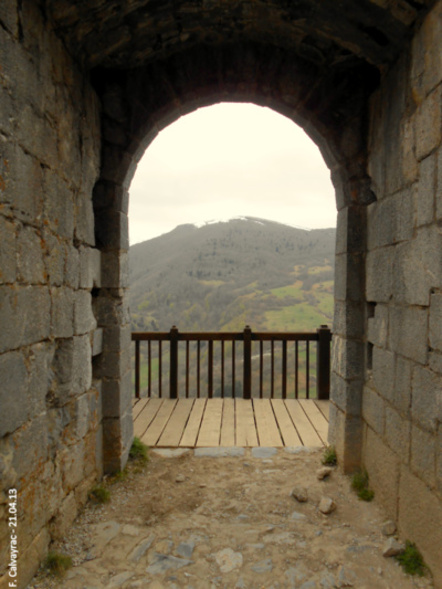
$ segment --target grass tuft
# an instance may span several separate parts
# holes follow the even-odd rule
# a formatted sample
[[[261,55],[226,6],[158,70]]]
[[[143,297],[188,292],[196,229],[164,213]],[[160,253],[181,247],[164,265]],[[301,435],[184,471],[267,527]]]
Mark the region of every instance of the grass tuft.
[[[139,438],[135,437],[132,444],[129,454],[130,459],[134,461],[138,461],[140,463],[146,463],[149,461],[148,452],[148,447],[142,442],[141,442]]]
[[[406,544],[405,551],[395,557],[401,565],[406,573],[412,575],[424,576],[427,568],[425,564],[422,556],[414,544],[407,540]]]
[[[354,491],[355,490],[357,494],[360,499],[368,502],[373,500],[374,496],[374,491],[369,488],[369,479],[367,471],[357,471],[352,477],[351,485]]]
[[[110,492],[107,488],[102,485],[96,485],[89,491],[88,496],[89,500],[97,504],[102,504],[110,502],[110,496],[111,496]]]
[[[338,465],[337,464],[337,457],[335,449],[333,446],[329,446],[325,448],[322,459],[321,461],[323,465],[332,466]]]
[[[47,557],[44,563],[44,566],[50,575],[60,577],[64,576],[67,570],[72,567],[72,560],[70,556],[64,554],[53,552],[49,552]]]

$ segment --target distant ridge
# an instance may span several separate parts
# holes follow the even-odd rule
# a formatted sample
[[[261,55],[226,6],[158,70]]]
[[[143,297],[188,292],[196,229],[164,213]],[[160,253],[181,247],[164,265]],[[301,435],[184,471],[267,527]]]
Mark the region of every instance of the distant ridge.
[[[302,229],[255,217],[242,217],[226,221],[212,221],[199,226],[188,223],[177,226],[173,231],[130,247],[130,301],[133,329],[168,330],[174,323],[182,330],[203,330],[242,329],[247,322],[255,329],[293,329],[295,321],[300,329],[304,329],[309,322],[312,329],[325,322],[331,323],[333,306],[333,273],[335,238],[335,229]]]

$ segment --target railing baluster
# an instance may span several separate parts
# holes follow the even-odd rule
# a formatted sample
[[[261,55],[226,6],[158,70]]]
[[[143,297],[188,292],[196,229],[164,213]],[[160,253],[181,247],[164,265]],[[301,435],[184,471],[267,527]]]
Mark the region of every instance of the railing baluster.
[[[274,399],[274,341],[272,338],[271,343],[271,386],[270,397]]]
[[[209,340],[208,343],[208,398],[212,398],[213,396],[213,340]]]
[[[221,396],[223,399],[225,395],[224,386],[224,374],[225,356],[224,358],[225,350],[225,343],[223,339],[221,342]]]
[[[198,340],[197,345],[197,397],[200,398],[200,340]]]
[[[170,359],[169,382],[170,383],[169,390],[169,398],[173,399],[177,399],[178,395],[178,329],[174,325],[170,331],[169,340],[170,338]]]
[[[251,330],[249,326],[246,326],[244,330],[243,360],[243,368],[244,372],[243,377],[243,399],[251,399]]]
[[[260,349],[260,384],[259,393],[261,400],[263,397],[263,342],[261,339],[259,343]]]
[[[151,374],[152,370],[151,361],[151,340],[149,340],[148,343],[147,351],[148,357],[148,395],[149,399],[152,395],[151,382]]]
[[[299,382],[298,378],[299,372],[299,344],[298,340],[296,340],[295,345],[295,398],[298,399],[299,397]]]
[[[316,372],[317,384],[317,398],[321,400],[329,399],[330,391],[330,350],[331,332],[327,325],[322,325],[317,331],[318,336],[317,351],[317,368]]]
[[[287,394],[287,341],[283,339],[282,344],[282,398],[286,400]]]
[[[158,364],[158,372],[159,392],[159,398],[162,398],[162,342],[160,339],[158,350],[159,350],[158,359],[159,363]]]
[[[187,340],[186,343],[186,372],[185,376],[186,384],[186,398],[190,397],[189,396],[189,340]]]
[[[233,340],[232,343],[232,398],[235,398],[235,340]]]
[[[306,398],[309,399],[309,380],[310,362],[309,343],[310,343],[307,339],[306,344]]]
[[[140,342],[137,340],[135,343],[135,393],[135,397],[139,399],[140,397]]]

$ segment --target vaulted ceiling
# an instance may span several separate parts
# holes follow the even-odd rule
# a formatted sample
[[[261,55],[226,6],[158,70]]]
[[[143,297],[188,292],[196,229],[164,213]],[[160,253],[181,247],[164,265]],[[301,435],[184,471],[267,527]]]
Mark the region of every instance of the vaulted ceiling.
[[[46,10],[54,24],[55,30],[64,40],[69,49],[86,67],[133,68],[146,65],[157,59],[165,59],[171,54],[202,44],[214,46],[221,43],[250,42],[274,46],[294,52],[307,62],[319,65],[327,63],[328,67],[356,58],[364,61],[382,70],[396,59],[415,24],[435,0],[46,0]]]

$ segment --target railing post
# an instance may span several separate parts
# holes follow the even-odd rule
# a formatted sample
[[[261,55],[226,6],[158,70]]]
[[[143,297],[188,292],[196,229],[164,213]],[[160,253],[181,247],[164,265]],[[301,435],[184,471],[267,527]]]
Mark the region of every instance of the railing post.
[[[140,342],[139,340],[135,340],[135,396],[138,400],[140,397]]]
[[[250,327],[246,326],[244,330],[243,360],[243,366],[244,370],[243,375],[243,399],[251,399],[251,351],[252,331]]]
[[[317,329],[318,338],[317,349],[317,398],[320,400],[328,400],[330,396],[330,352],[331,332],[327,325],[321,325],[321,327]]]
[[[178,329],[174,325],[170,331],[170,380],[169,395],[171,399],[177,399],[178,395]]]

